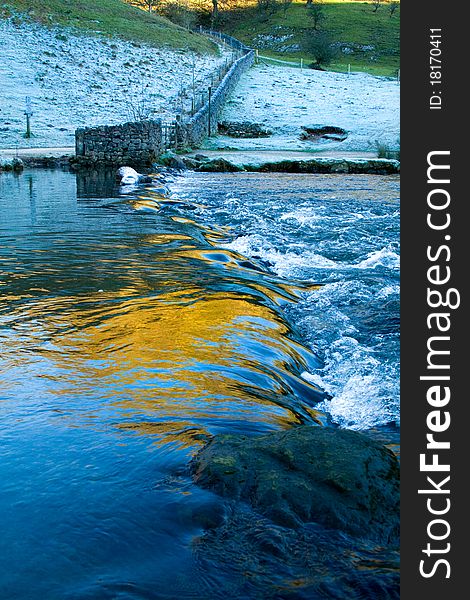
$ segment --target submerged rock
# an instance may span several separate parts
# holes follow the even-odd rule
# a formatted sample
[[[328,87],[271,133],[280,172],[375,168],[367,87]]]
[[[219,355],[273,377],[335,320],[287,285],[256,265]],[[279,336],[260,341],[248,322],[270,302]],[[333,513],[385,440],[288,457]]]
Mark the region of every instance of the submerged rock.
[[[257,437],[237,435],[218,435],[197,454],[191,463],[196,483],[223,496],[247,502],[257,511],[278,524],[289,527],[297,527],[304,523],[314,522],[328,528],[340,530],[352,535],[381,543],[393,545],[398,543],[399,529],[399,469],[397,460],[391,451],[368,437],[352,431],[313,426],[303,426]]]
[[[239,504],[230,508],[222,524],[215,527],[207,528],[203,535],[193,543],[193,550],[200,564],[217,564],[222,590],[230,572],[231,588],[228,592],[228,598],[236,598],[316,600],[356,600],[363,599],[400,600],[399,549],[390,549],[368,541],[359,540],[340,531],[328,530],[317,524],[306,524],[294,530],[280,526],[254,512],[248,505]],[[247,593],[247,581],[250,587]]]

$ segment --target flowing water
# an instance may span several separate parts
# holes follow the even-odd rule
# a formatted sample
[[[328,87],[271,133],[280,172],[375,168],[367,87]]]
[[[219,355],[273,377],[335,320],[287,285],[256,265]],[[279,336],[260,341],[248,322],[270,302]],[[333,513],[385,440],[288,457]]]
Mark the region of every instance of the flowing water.
[[[172,196],[163,197],[160,184],[120,188],[111,179],[78,177],[62,171],[34,171],[20,175],[0,175],[0,405],[1,417],[0,510],[3,517],[0,545],[0,597],[21,600],[79,598],[246,598],[303,597],[293,582],[288,596],[265,591],[278,577],[287,578],[275,564],[261,572],[258,559],[231,567],[232,554],[223,544],[211,552],[196,551],[206,533],[223,521],[227,503],[194,485],[187,470],[191,455],[213,435],[222,432],[262,433],[302,423],[333,423],[354,429],[397,428],[399,417],[399,283],[399,182],[397,177],[368,176],[263,174],[187,174],[166,179]]]

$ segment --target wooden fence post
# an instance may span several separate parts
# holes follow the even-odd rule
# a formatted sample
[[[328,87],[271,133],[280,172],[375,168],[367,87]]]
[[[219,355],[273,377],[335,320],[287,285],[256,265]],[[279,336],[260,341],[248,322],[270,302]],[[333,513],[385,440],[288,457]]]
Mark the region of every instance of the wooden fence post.
[[[32,116],[31,99],[28,95],[26,98],[26,106],[25,110],[26,120],[26,130],[25,137],[30,139],[31,135],[30,118]]]

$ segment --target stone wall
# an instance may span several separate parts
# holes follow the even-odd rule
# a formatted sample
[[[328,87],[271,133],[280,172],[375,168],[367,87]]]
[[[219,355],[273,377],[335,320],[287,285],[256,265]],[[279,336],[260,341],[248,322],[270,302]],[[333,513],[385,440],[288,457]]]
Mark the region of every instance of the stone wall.
[[[217,131],[218,120],[228,96],[235,86],[243,72],[254,63],[254,51],[244,47],[239,41],[233,40],[240,45],[239,49],[245,54],[236,60],[211,95],[210,104],[208,100],[197,113],[186,120],[182,119],[175,121],[175,135],[164,135],[161,120],[135,122],[118,125],[77,129],[75,134],[76,146],[76,162],[85,165],[127,165],[136,167],[153,164],[166,148],[177,149],[187,147],[197,147],[209,134]]]
[[[179,147],[184,146],[196,147],[211,133],[216,133],[219,118],[228,96],[238,82],[241,76],[247,69],[251,67],[254,61],[254,51],[247,48],[245,54],[235,62],[215,90],[211,97],[210,106],[208,102],[193,116],[186,122],[184,122],[178,126],[177,138]]]
[[[108,165],[124,164],[132,166],[151,165],[163,150],[162,131],[161,120],[145,121],[126,123],[121,125],[105,126],[77,129],[75,134],[76,148],[76,157],[79,162],[84,163]]]

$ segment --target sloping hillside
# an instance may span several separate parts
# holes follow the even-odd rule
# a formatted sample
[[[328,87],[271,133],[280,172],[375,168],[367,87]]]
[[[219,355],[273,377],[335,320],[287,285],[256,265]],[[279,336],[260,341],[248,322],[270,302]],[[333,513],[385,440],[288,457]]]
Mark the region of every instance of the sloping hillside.
[[[400,53],[400,3],[382,2],[376,11],[372,2],[327,0],[311,5],[318,7],[321,16],[315,30],[315,19],[311,7],[303,0],[295,0],[290,3],[280,3],[272,9],[261,10],[257,5],[245,3],[243,8],[225,13],[224,30],[265,54],[279,58],[299,60],[301,56],[306,61],[314,59],[309,43],[312,36],[325,32],[333,43],[337,54],[329,68],[345,70],[350,63],[353,69],[368,71],[377,74],[393,75],[399,67]],[[391,14],[392,3],[397,5]]]
[[[259,49],[262,54],[285,60],[312,62],[317,58],[312,47],[313,38],[320,36],[327,36],[336,54],[328,69],[345,71],[350,64],[353,70],[365,71],[378,75],[396,76],[400,58],[400,0],[310,0],[260,0],[178,0],[178,5],[192,11],[193,19],[201,24],[219,29],[238,38],[253,48]],[[171,15],[165,6],[176,6],[175,0],[158,0],[154,5],[154,9]],[[149,4],[144,0],[126,0],[143,8]]]
[[[74,132],[77,127],[111,124],[148,118],[173,119],[183,103],[182,90],[192,85],[194,69],[196,88],[206,88],[214,71],[227,57],[226,52],[202,36],[192,34],[162,19],[149,15],[118,0],[69,0],[64,2],[55,0],[10,0],[8,9],[3,5],[0,26],[0,148],[31,147],[69,147],[74,145]],[[33,114],[31,121],[32,138],[25,139],[25,98],[30,96]],[[30,9],[25,13],[14,12],[25,5]]]
[[[116,36],[129,41],[145,43],[155,46],[166,46],[177,49],[187,49],[203,53],[216,53],[216,47],[204,37],[188,31],[153,13],[148,13],[128,4],[123,0],[6,0],[0,7],[0,17],[7,18],[12,16],[18,20],[27,19],[42,25],[72,27],[77,30],[85,33],[111,37]]]

